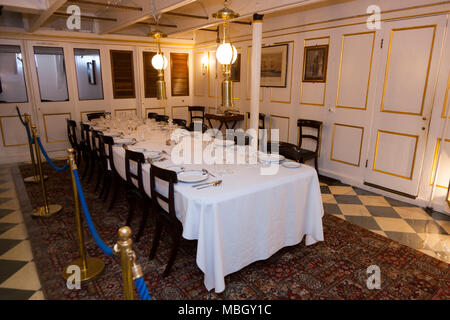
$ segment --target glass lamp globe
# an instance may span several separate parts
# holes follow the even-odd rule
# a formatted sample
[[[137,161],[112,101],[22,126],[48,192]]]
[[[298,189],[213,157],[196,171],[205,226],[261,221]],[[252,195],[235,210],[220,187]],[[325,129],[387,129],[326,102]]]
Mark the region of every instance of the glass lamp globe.
[[[152,64],[155,69],[159,70],[164,69],[167,67],[168,63],[167,58],[161,54],[159,53],[155,55],[154,55],[152,59]]]
[[[237,51],[235,47],[232,44],[228,43],[222,43],[218,48],[216,54],[216,56],[220,64],[232,64],[236,61],[237,57]]]

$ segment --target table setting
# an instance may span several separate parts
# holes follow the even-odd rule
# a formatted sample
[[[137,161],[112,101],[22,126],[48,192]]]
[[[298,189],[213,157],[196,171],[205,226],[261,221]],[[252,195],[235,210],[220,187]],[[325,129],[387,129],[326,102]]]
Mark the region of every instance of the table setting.
[[[281,155],[252,150],[249,146],[237,146],[233,140],[216,138],[212,135],[190,132],[167,124],[161,126],[146,118],[146,120],[104,121],[100,124],[107,127],[103,134],[122,134],[113,138],[116,143],[113,148],[115,169],[125,181],[125,148],[143,153],[147,161],[142,167],[145,192],[151,197],[150,176],[151,164],[177,172],[178,182],[175,186],[175,209],[177,217],[183,225],[183,238],[197,241],[197,265],[205,275],[204,282],[206,289],[221,292],[225,289],[225,276],[238,270],[255,261],[266,259],[283,247],[298,244],[303,238],[307,246],[323,240],[322,220],[323,208],[317,172],[311,167],[285,158]],[[184,146],[191,147],[193,152],[197,147],[202,153],[200,161],[179,162],[182,157],[176,157],[177,151],[184,155]],[[277,169],[272,174],[262,174],[263,170],[272,167]],[[165,185],[156,183],[156,187],[164,193]],[[203,156],[212,154],[212,159]],[[131,170],[136,170],[136,166],[131,166]],[[127,138],[128,143],[121,143]]]

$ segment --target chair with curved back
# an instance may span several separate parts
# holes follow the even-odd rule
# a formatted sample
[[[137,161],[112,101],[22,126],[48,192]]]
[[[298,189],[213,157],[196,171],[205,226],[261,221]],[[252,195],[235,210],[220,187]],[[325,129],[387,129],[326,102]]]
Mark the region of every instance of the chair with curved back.
[[[132,151],[128,149],[125,149],[125,156],[126,188],[126,194],[129,206],[129,213],[127,218],[126,225],[129,226],[134,215],[137,203],[141,205],[142,211],[142,218],[138,233],[135,238],[136,243],[140,239],[148,219],[149,214],[151,207],[151,200],[147,195],[144,188],[143,180],[142,165],[145,164],[145,158],[143,153]]]
[[[80,164],[81,159],[82,155],[82,149],[81,144],[78,142],[76,130],[77,125],[75,120],[71,120],[67,118],[66,120],[67,124],[67,131],[68,139],[72,148],[73,148],[76,154],[76,162],[78,167]]]
[[[200,121],[203,123],[204,123],[205,117],[205,107],[203,106],[188,106],[188,110],[190,117],[190,124],[195,121]],[[197,114],[200,113],[201,113],[201,115]]]
[[[90,121],[94,119],[97,119],[105,116],[105,112],[96,112],[94,113],[90,113],[86,114],[87,119]]]
[[[112,186],[112,193],[110,203],[108,206],[108,210],[111,210],[116,200],[118,190],[122,184],[122,180],[117,171],[114,164],[113,148],[114,144],[114,139],[110,136],[100,135],[100,145],[99,147],[101,156],[103,160],[103,166],[106,166],[107,170],[101,192],[99,193],[101,198],[104,192],[105,192],[104,200],[106,201],[110,192],[111,184]],[[107,148],[108,152],[105,152]]]
[[[300,162],[304,163],[306,161],[314,159],[315,167],[318,174],[318,158],[321,138],[321,134],[322,128],[323,123],[321,121],[302,119],[298,119],[297,124],[299,128],[299,138],[298,147],[300,151]],[[304,139],[309,139],[315,141],[315,149],[313,150],[303,149],[302,146]],[[315,131],[315,135],[313,134],[305,134],[304,131],[305,127],[311,129]]]
[[[82,178],[85,178],[88,172],[90,171],[93,164],[92,157],[91,139],[90,134],[90,126],[82,122],[80,123],[81,133],[81,142],[83,155],[84,165],[84,169],[82,174]],[[89,182],[91,177],[88,177],[88,182]]]
[[[163,273],[163,277],[166,277],[170,272],[170,270],[175,260],[182,237],[183,226],[176,216],[175,209],[175,199],[174,185],[178,182],[177,177],[177,173],[173,171],[164,169],[151,164],[150,176],[151,194],[153,211],[156,216],[156,227],[152,246],[150,254],[150,259],[154,259],[163,228],[166,227],[169,234],[173,241],[171,250],[169,260]],[[160,180],[168,184],[167,197],[156,188],[156,179]],[[164,205],[167,209],[163,209]]]
[[[163,115],[157,115],[155,118],[156,121],[159,122],[168,122],[169,118],[169,116]]]
[[[155,119],[158,114],[153,112],[149,112],[148,114],[148,118],[151,119]]]
[[[97,177],[95,185],[94,192],[98,189],[102,175],[103,168],[100,162],[100,151],[99,147],[100,143],[100,133],[102,132],[95,130],[91,129],[91,142],[92,154],[93,162],[92,171],[94,171],[96,167],[97,174]]]
[[[173,118],[173,124],[175,124],[182,128],[187,129],[187,121],[183,119],[179,119],[175,118],[174,120]]]

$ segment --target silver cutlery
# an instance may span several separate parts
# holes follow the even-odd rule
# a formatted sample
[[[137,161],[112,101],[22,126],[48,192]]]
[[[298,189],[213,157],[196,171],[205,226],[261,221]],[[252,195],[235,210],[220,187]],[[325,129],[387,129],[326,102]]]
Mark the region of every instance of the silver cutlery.
[[[204,183],[193,185],[191,186],[194,187],[198,187],[207,185],[216,183],[220,181],[220,182],[223,180],[214,180],[216,181],[212,181]]]
[[[203,172],[215,178],[216,176],[211,173],[207,170],[206,169],[202,169]]]
[[[197,190],[203,189],[206,188],[213,186],[215,187],[220,185],[222,182],[222,180],[219,180],[212,184],[209,184],[209,185],[197,188]]]

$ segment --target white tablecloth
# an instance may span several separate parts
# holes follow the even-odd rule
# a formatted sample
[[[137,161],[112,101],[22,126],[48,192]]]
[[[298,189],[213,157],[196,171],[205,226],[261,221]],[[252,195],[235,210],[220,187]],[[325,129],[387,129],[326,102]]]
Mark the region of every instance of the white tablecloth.
[[[315,169],[303,164],[299,169],[291,169],[280,166],[277,175],[260,175],[259,165],[228,165],[232,172],[223,176],[221,186],[197,190],[189,184],[180,182],[175,186],[175,201],[176,213],[183,226],[183,237],[190,240],[198,239],[196,261],[198,266],[205,274],[204,284],[208,290],[215,288],[215,292],[222,292],[225,288],[224,277],[256,261],[268,258],[283,247],[298,244],[305,237],[306,246],[323,240],[323,231],[322,226],[323,208],[318,178]],[[169,150],[165,144],[166,134],[153,130],[154,135],[152,139],[138,143],[133,147],[144,147],[151,150]],[[114,163],[121,177],[125,180],[125,152],[122,146],[114,146]],[[146,163],[143,167],[144,186],[146,191],[150,196],[150,165]],[[186,169],[197,168],[204,168],[217,175],[217,165],[183,165]],[[172,164],[170,160],[156,163],[162,168]]]

